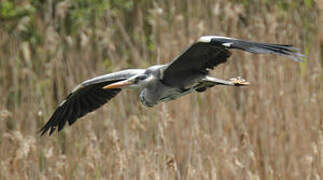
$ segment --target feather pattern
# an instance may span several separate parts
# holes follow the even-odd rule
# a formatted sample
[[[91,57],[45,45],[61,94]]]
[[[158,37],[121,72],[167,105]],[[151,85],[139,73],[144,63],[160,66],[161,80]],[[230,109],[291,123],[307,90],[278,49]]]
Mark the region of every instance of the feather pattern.
[[[208,69],[212,69],[218,65],[226,62],[231,54],[230,49],[237,49],[245,51],[252,53],[261,54],[274,54],[284,56],[296,61],[302,62],[305,56],[299,53],[299,49],[295,48],[290,45],[285,45],[265,43],[254,42],[219,36],[202,36],[198,41],[185,50],[182,54],[177,57],[166,66],[163,71],[163,77],[162,82],[170,86],[174,86],[183,87],[208,74]]]
[[[43,135],[49,130],[50,130],[49,134],[51,135],[55,130],[61,131],[67,122],[71,125],[79,118],[95,110],[104,104],[118,94],[122,89],[112,89],[106,90],[101,88],[104,86],[118,81],[106,81],[108,82],[103,82],[86,86],[80,88],[76,91],[72,92],[65,100],[56,110],[52,116],[46,124],[40,129],[41,135]]]

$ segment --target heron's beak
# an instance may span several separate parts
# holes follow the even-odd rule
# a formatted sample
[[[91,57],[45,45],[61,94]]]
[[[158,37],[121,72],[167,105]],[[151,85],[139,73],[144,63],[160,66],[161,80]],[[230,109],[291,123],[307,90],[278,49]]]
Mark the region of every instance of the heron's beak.
[[[110,84],[103,87],[103,89],[113,89],[120,88],[134,84],[134,81],[132,80],[126,80],[122,81]]]

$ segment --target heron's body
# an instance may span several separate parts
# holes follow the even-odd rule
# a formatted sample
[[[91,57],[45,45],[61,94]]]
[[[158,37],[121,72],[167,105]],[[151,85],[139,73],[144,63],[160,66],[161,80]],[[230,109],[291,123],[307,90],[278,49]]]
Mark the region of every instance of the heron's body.
[[[202,92],[211,87],[218,85],[241,86],[250,84],[241,78],[235,78],[228,80],[224,80],[209,76],[209,71],[218,65],[227,61],[231,54],[230,49],[238,49],[252,53],[271,54],[275,54],[285,56],[296,61],[301,61],[302,55],[298,53],[296,48],[286,45],[252,42],[217,36],[203,36],[195,43],[188,48],[180,55],[168,64],[152,66],[146,69],[130,69],[99,76],[83,82],[75,88],[72,92],[58,107],[50,119],[41,130],[42,135],[49,130],[51,135],[57,127],[59,132],[67,122],[71,125],[79,118],[103,105],[109,100],[115,96],[125,87],[136,88],[140,89],[140,100],[145,106],[152,107],[160,102],[172,100],[195,91]]]
[[[172,85],[168,85],[162,81],[163,77],[163,72],[166,66],[167,65],[155,65],[148,68],[147,69],[144,73],[148,75],[150,79],[145,85],[146,86],[137,87],[140,88],[140,94],[139,96],[141,101],[143,105],[150,107],[152,107],[160,102],[163,102],[173,100],[179,97],[184,95],[184,93],[189,91],[193,88],[191,87],[185,87],[181,85],[174,86]]]

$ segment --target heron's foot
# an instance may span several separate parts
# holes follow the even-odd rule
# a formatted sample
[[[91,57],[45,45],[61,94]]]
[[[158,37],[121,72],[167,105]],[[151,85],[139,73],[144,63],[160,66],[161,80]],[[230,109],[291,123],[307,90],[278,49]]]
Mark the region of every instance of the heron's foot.
[[[239,76],[235,78],[231,78],[230,81],[233,82],[235,86],[245,86],[251,84],[249,82]]]

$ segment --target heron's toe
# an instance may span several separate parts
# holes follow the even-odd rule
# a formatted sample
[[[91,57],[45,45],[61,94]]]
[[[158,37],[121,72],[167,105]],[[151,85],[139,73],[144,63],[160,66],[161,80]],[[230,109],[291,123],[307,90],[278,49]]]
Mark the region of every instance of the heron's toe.
[[[244,79],[239,76],[240,77],[232,78],[229,80],[232,82],[237,86],[243,86],[251,84],[250,83]]]

